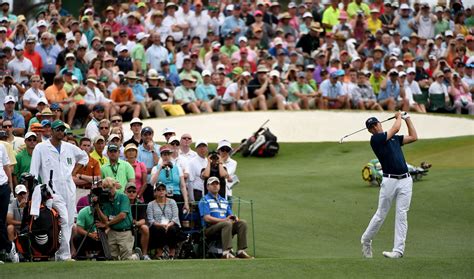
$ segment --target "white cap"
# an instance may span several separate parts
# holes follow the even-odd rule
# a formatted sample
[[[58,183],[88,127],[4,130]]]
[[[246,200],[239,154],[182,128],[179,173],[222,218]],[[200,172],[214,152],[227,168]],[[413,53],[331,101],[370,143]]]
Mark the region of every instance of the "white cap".
[[[89,8],[87,8],[84,12],[84,14],[86,14],[90,12],[90,13],[94,13],[93,9]]]
[[[7,32],[7,28],[3,26],[0,26],[0,31],[2,31]]]
[[[241,36],[240,38],[239,36],[238,42],[240,43],[242,41],[246,42],[247,44],[248,40],[245,36]]]
[[[107,37],[104,41],[104,43],[111,43],[115,45],[116,44],[113,38],[111,37]]]
[[[18,184],[15,188],[15,192],[17,196],[19,194],[23,192],[27,193],[25,192],[27,192],[26,186],[22,184]]]
[[[202,77],[207,76],[211,76],[211,72],[208,70],[204,70],[202,73]]]
[[[218,64],[217,67],[217,69],[225,69],[225,65],[221,64]]]
[[[400,8],[401,10],[406,9],[410,9],[410,7],[405,3],[404,3],[400,5]]]
[[[439,6],[436,6],[435,11],[436,12],[443,12],[443,7]]]
[[[233,11],[234,10],[234,6],[235,5],[231,4],[227,6],[226,9],[228,11]]]
[[[176,131],[172,128],[165,128],[162,133],[162,135],[169,133],[176,133]]]
[[[67,53],[65,57],[66,59],[69,58],[74,58],[75,60],[75,55],[73,53],[69,53],[68,54]]]
[[[143,125],[143,123],[140,118],[135,117],[135,118],[132,119],[130,123],[130,125],[137,123],[139,123]]]
[[[404,64],[402,61],[398,61],[395,63],[395,67],[397,67],[402,66],[403,68]]]
[[[125,50],[127,50],[128,52],[128,50],[127,46],[123,45],[121,45],[120,47],[119,45],[118,51],[121,52]]]
[[[429,60],[437,60],[437,57],[434,55],[429,55],[428,59],[429,57]]]
[[[178,141],[179,144],[180,140],[175,136],[171,136],[168,140],[169,145],[170,144],[174,141]]]
[[[40,97],[37,103],[38,104],[39,103],[43,103],[47,105],[48,103],[47,99],[45,97],[41,97],[41,99]]]
[[[312,14],[310,12],[306,12],[303,14],[303,18],[307,18],[308,17],[313,18]]]
[[[271,76],[269,77],[280,77],[280,74],[278,70],[274,70],[270,71],[269,75]]]
[[[355,56],[352,58],[352,62],[354,62],[358,60],[361,60],[361,57],[357,56]]]
[[[401,71],[398,73],[399,77],[406,76],[407,74],[403,71]]]
[[[245,77],[246,76],[251,76],[251,74],[247,71],[243,71],[245,72],[242,72],[241,76]]]
[[[289,9],[294,8],[298,7],[297,6],[295,2],[290,2],[288,5],[288,7]]]
[[[37,137],[36,133],[32,132],[27,132],[25,135],[24,139],[27,139],[32,136]]]
[[[143,40],[144,39],[149,37],[151,35],[147,34],[143,33],[145,32],[139,32],[136,36],[136,40],[139,41]]]
[[[146,74],[149,76],[158,76],[158,73],[156,69],[149,69],[148,73]]]
[[[218,145],[217,150],[218,150],[223,147],[227,147],[232,148],[231,145],[231,143],[227,140],[222,140],[218,142]]]
[[[14,46],[14,50],[19,51],[24,50],[24,48],[23,44],[18,44]]]
[[[283,40],[279,37],[278,37],[274,39],[274,44],[275,46],[280,44],[281,46],[283,44]]]
[[[48,25],[46,21],[44,20],[40,20],[37,24],[38,27],[44,26],[45,27],[49,26]]]
[[[195,148],[196,148],[200,145],[204,144],[204,145],[208,146],[208,143],[204,140],[197,140],[195,143]]]
[[[6,104],[10,102],[16,102],[15,98],[11,95],[7,95],[4,100],[4,104]]]
[[[85,81],[88,82],[90,82],[96,84],[97,86],[97,80],[93,78],[89,78]]]
[[[395,69],[391,69],[388,74],[390,75],[390,74],[394,73],[398,74],[398,71]]]
[[[71,79],[74,81],[78,81],[78,77],[76,75],[72,75]]]
[[[453,33],[453,31],[451,30],[447,30],[446,32],[445,30],[445,34],[446,38],[448,36],[454,36]]]
[[[411,67],[407,69],[407,74],[413,73],[417,73],[416,72],[415,68]]]
[[[116,139],[114,138],[120,139],[120,136],[117,134],[111,134],[108,138],[108,142],[110,142],[114,139]]]

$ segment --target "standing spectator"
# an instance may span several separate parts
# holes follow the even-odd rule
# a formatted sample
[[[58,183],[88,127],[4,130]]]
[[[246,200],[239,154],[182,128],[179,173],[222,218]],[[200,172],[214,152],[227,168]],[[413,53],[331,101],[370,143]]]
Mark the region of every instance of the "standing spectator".
[[[60,120],[55,120],[52,125],[53,133],[51,139],[36,146],[33,152],[30,170],[31,174],[44,183],[48,184],[50,179],[53,179],[52,183],[54,187],[55,194],[53,194],[53,207],[59,211],[61,220],[61,245],[56,255],[56,259],[62,261],[67,261],[71,259],[70,248],[71,231],[74,223],[74,219],[76,211],[75,204],[75,186],[72,177],[76,175],[79,169],[88,164],[88,155],[83,151],[77,147],[64,141],[66,125]],[[39,209],[40,201],[32,200],[31,216],[39,216]],[[52,170],[53,176],[49,176]]]
[[[13,132],[13,128],[12,121],[7,119],[5,119],[4,121],[3,119],[2,125],[3,131],[4,129],[7,134],[7,139],[5,140],[11,144],[12,144],[13,149],[15,152],[18,148],[24,144],[24,138],[22,137],[18,137],[14,136]]]
[[[208,162],[207,156],[208,150],[208,144],[203,140],[198,140],[195,144],[196,153],[197,155],[192,158],[188,159],[189,177],[189,182],[191,190],[190,195],[194,201],[199,201],[204,195],[204,181],[201,176],[202,170],[207,166]]]
[[[56,76],[53,81],[53,84],[45,90],[45,95],[47,99],[50,104],[57,103],[64,113],[61,117],[62,119],[67,114],[67,122],[71,127],[76,113],[77,106],[73,100],[73,98],[69,97],[64,89],[64,80],[62,76]]]
[[[23,45],[17,45],[14,47],[15,53],[15,58],[8,63],[8,69],[12,74],[16,82],[20,83],[26,81],[28,81],[31,76],[35,74],[35,70],[31,61],[24,57],[24,49]]]
[[[167,49],[161,45],[161,41],[160,34],[158,33],[154,33],[156,34],[153,34],[151,39],[153,43],[146,51],[146,60],[148,65],[149,63],[149,67],[150,69],[154,69],[157,71],[161,71],[161,62],[163,61],[167,61],[168,59],[169,54]]]
[[[436,16],[430,12],[430,7],[428,3],[423,3],[420,12],[415,16],[414,21],[415,25],[417,28],[418,32],[418,36],[423,38],[430,39],[434,38],[435,34],[435,26],[438,20]]]
[[[142,144],[138,146],[138,155],[137,160],[144,163],[146,167],[147,171],[147,183],[150,183],[151,173],[152,168],[158,164],[159,160],[159,154],[160,146],[153,141],[154,132],[151,127],[144,127],[141,131],[141,135],[143,142]]]
[[[227,171],[227,176],[225,177],[226,197],[229,201],[232,201],[232,188],[238,181],[236,174],[237,165],[237,161],[233,160],[230,156],[232,151],[232,147],[230,142],[226,140],[222,140],[218,142],[217,150],[221,159],[223,165]]]
[[[147,57],[144,46],[147,45],[147,40],[150,35],[142,32],[141,32],[136,35],[136,43],[134,47],[132,48],[131,52],[131,56],[133,63],[133,70],[139,74],[143,74],[146,73],[148,65],[147,66],[148,62]]]
[[[3,80],[3,84],[0,85],[0,111],[4,111],[4,107],[3,105],[4,101],[7,96],[13,96],[16,103],[19,100],[21,95],[24,91],[23,87],[17,82],[15,82],[12,76],[9,71],[4,72]]]
[[[88,195],[92,187],[93,183],[100,180],[101,174],[100,165],[98,161],[93,158],[89,155],[92,150],[91,140],[87,137],[83,137],[80,141],[79,145],[80,149],[84,151],[88,154],[89,160],[87,164],[77,172],[77,175],[73,177],[74,182],[76,186],[76,203],[84,196]]]
[[[115,65],[118,66],[119,70],[125,73],[128,73],[129,71],[133,71],[133,63],[131,57],[129,56],[129,52],[127,47],[125,46],[121,46],[118,50],[118,56]]]
[[[323,26],[324,27],[326,32],[331,32],[334,26],[338,25],[339,23],[339,19],[338,21],[340,11],[338,7],[338,0],[331,0],[330,6],[326,8],[323,14],[322,22]]]
[[[124,142],[124,146],[126,147],[127,145],[131,143],[136,144],[134,145],[138,147],[138,146],[143,143],[142,137],[141,136],[141,132],[143,124],[143,122],[138,118],[133,118],[130,123],[130,129],[132,132],[133,133],[131,138]]]
[[[413,24],[412,20],[413,18],[411,15],[411,10],[409,6],[405,3],[404,3],[400,5],[400,8],[399,15],[394,18],[393,24],[398,30],[402,38],[405,37],[410,37],[410,35],[414,32],[413,28]]]
[[[221,28],[221,35],[226,38],[229,34],[233,34],[237,39],[246,34],[247,28],[244,21],[240,18],[241,12],[241,8],[240,4],[235,4],[233,5],[232,14],[226,17]]]
[[[167,15],[166,16],[163,21],[163,26],[171,30],[170,34],[174,39],[175,41],[179,42],[184,38],[185,34],[187,35],[189,29],[189,25],[184,19],[184,18],[179,17],[175,14],[178,9],[178,7],[175,3],[171,2],[166,3],[166,8],[165,10]]]
[[[38,75],[40,74],[44,65],[41,55],[36,50],[35,52],[36,38],[34,35],[29,35],[25,42],[24,49],[25,47],[24,53],[24,57],[28,59],[32,62],[33,67],[35,70],[35,74]]]
[[[119,32],[119,43],[115,46],[115,50],[119,53],[121,52],[122,47],[126,47],[129,53],[131,53],[132,50],[135,45],[135,42],[128,39],[128,35],[126,31],[124,30],[123,30]]]
[[[136,197],[141,201],[143,201],[143,194],[147,185],[147,170],[145,164],[142,162],[137,161],[138,147],[133,143],[128,143],[125,147],[124,152],[128,163],[134,168],[135,174],[135,178],[134,182],[135,188],[137,194]]]
[[[190,33],[191,37],[198,37],[202,40],[207,37],[208,30],[212,27],[211,19],[208,14],[209,13],[203,12],[203,3],[199,0],[195,1],[194,5],[195,11],[194,9],[194,14],[190,17],[189,22],[188,22],[190,26]]]
[[[38,142],[38,136],[33,132],[26,133],[24,142],[25,144],[25,148],[16,154],[16,159],[17,163],[14,167],[13,176],[12,176],[14,184],[18,184],[18,179],[24,172],[29,173],[30,171],[31,160],[33,151]]]
[[[36,47],[36,51],[41,55],[42,61],[42,66],[41,73],[45,81],[47,86],[52,85],[53,81],[56,74],[56,64],[58,56],[61,50],[57,46],[53,44],[54,40],[52,33],[43,33],[41,36],[41,43]]]
[[[232,247],[232,238],[234,234],[237,234],[237,244],[238,248],[237,253],[237,258],[248,259],[253,258],[247,254],[245,250],[247,247],[247,224],[244,220],[240,220],[237,216],[233,215],[231,207],[228,201],[223,197],[219,195],[219,190],[220,186],[218,177],[210,177],[207,182],[207,187],[208,193],[199,201],[199,211],[202,219],[202,223],[205,228],[204,233],[206,237],[217,236],[221,236],[223,252],[222,258],[227,259],[231,259],[236,257],[231,253]]]
[[[99,135],[94,138],[93,141],[94,150],[89,154],[92,158],[98,161],[101,168],[109,161],[107,157],[103,155],[105,147],[105,143],[106,143],[105,139],[103,136]]]
[[[9,95],[7,96],[6,96],[3,103],[4,105],[4,110],[3,115],[2,117],[3,121],[8,120],[10,120],[13,126],[13,134],[19,136],[23,136],[23,135],[25,131],[25,120],[23,116],[19,113],[15,111],[14,112],[15,104],[15,99],[13,96]]]
[[[137,243],[139,238],[140,242],[140,246],[142,251],[143,256],[143,260],[151,260],[148,254],[149,238],[149,228],[146,221],[146,210],[147,212],[146,204],[140,201],[138,194],[138,190],[136,186],[133,182],[129,182],[126,187],[125,191],[130,203],[131,207],[130,209],[131,211],[133,228],[135,229],[134,237],[136,238]]]
[[[100,136],[99,123],[102,119],[104,119],[105,114],[105,110],[103,106],[99,104],[95,105],[92,110],[92,117],[88,124],[87,125],[85,131],[85,137],[91,139],[95,139],[99,134]]]
[[[115,19],[117,19],[117,15],[115,10],[112,6],[108,6],[106,9],[105,14],[106,12],[106,19],[104,23],[103,24],[104,26],[108,26],[110,27],[112,32],[112,36],[116,39],[119,37],[119,33],[121,29],[121,24]]]
[[[82,72],[80,68],[76,67],[75,62],[76,64],[76,59],[73,53],[69,53],[65,55],[66,63],[64,67],[58,72],[62,75],[64,75],[65,72],[71,72],[72,74],[73,75],[77,77],[79,83],[82,83],[85,76]]]
[[[123,194],[125,187],[128,182],[135,182],[135,173],[133,167],[127,162],[119,158],[119,151],[120,149],[118,145],[112,143],[107,146],[107,154],[109,162],[104,164],[101,168],[102,179],[110,177],[118,181],[121,187],[116,190]]]
[[[47,103],[46,97],[44,92],[41,88],[41,77],[38,75],[33,75],[30,80],[30,85],[31,87],[27,90],[23,96],[23,107],[33,113],[40,112],[42,111],[38,109],[38,105],[41,100],[46,101],[45,106]]]
[[[368,17],[370,14],[370,9],[368,5],[361,0],[354,0],[348,5],[347,12],[349,16],[351,19],[355,17],[358,11],[363,11],[364,15]]]

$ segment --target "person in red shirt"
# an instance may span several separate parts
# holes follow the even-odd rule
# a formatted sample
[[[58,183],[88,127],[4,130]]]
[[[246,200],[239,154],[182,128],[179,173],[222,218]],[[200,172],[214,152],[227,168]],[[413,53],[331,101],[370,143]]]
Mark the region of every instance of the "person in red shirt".
[[[112,35],[116,41],[118,39],[121,28],[122,27],[120,23],[119,23],[115,20],[117,16],[116,12],[112,6],[108,6],[106,9],[106,21],[102,24],[105,26],[110,26],[112,33]]]
[[[24,57],[28,58],[32,63],[35,70],[35,75],[39,75],[41,74],[41,70],[43,67],[43,62],[40,54],[36,51],[35,50],[36,40],[35,36],[29,35],[31,36],[28,36],[25,43],[24,52]]]
[[[240,56],[241,58],[239,62],[239,66],[243,68],[244,68],[244,64],[249,63],[251,67],[251,71],[256,73],[257,67],[254,61],[249,61],[248,56],[248,50],[246,47],[242,47],[240,50]]]

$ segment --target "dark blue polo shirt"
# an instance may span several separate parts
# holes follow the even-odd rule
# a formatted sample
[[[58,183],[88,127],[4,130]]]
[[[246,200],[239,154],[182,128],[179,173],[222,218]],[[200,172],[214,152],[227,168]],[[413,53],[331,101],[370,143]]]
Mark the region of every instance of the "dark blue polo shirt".
[[[383,173],[388,174],[396,174],[394,175],[404,174],[408,172],[408,170],[401,147],[403,144],[403,136],[395,135],[389,140],[387,142],[387,132],[372,135],[370,143],[373,150],[375,154],[380,162],[382,167]]]

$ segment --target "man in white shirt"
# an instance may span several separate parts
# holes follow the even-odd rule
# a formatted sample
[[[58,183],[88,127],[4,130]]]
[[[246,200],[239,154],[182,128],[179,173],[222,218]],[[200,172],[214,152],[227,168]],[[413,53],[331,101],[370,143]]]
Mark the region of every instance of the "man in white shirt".
[[[15,58],[8,63],[8,69],[13,75],[15,81],[19,83],[26,81],[28,81],[31,76],[35,74],[35,70],[34,70],[32,62],[28,59],[24,57],[24,49],[23,45],[17,45],[14,47],[15,53]]]
[[[208,150],[208,145],[206,141],[202,140],[198,140],[195,144],[196,151],[197,155],[192,159],[188,161],[189,181],[188,186],[192,189],[189,193],[191,200],[195,201],[199,201],[204,195],[204,181],[201,176],[202,170],[207,166],[208,162],[207,156]]]
[[[124,30],[123,30],[119,32],[119,41],[120,43],[115,46],[115,52],[116,50],[119,54],[123,45],[124,46],[125,46],[130,54],[132,50],[135,45],[135,42],[128,40],[128,35],[126,31]]]
[[[151,19],[151,23],[147,25],[146,30],[147,33],[153,34],[157,34],[160,36],[161,42],[165,43],[165,41],[170,32],[170,29],[163,26],[163,19],[164,17],[162,12],[160,11],[156,11],[152,14]]]
[[[226,140],[220,140],[218,144],[217,150],[225,167],[227,171],[226,184],[226,192],[227,198],[230,202],[232,199],[232,187],[238,183],[238,177],[235,175],[237,167],[237,162],[230,157],[232,150],[231,143]]]
[[[86,89],[87,93],[84,97],[85,103],[90,111],[95,106],[93,105],[99,104],[103,106],[105,110],[105,118],[107,118],[108,119],[110,115],[115,115],[116,111],[111,100],[105,97],[103,93],[96,87],[97,83],[97,81],[93,78],[88,78],[87,81]]]
[[[146,51],[146,60],[148,61],[150,70],[151,69],[156,69],[159,73],[161,70],[161,61],[165,61],[164,60],[168,61],[168,50],[164,47],[161,44],[161,38],[159,33],[156,33],[152,35],[152,37],[153,45],[149,47]]]
[[[205,13],[202,10],[202,2],[196,2],[195,5],[195,11],[194,15],[190,18],[189,22],[191,29],[190,35],[193,37],[198,36],[202,40],[207,37],[207,33],[210,28],[212,27],[211,24],[211,20],[209,16]]]
[[[187,33],[189,28],[189,24],[182,18],[179,17],[175,14],[178,7],[175,3],[171,2],[170,2],[166,4],[166,11],[167,15],[164,19],[163,21],[163,25],[171,30],[171,34],[175,40],[176,42],[180,42],[184,37]]]
[[[99,126],[99,122],[103,119],[104,119],[105,114],[105,110],[103,106],[99,104],[95,104],[93,108],[93,117],[89,122],[86,127],[85,132],[85,137],[93,140],[94,139],[98,136],[100,135]]]

